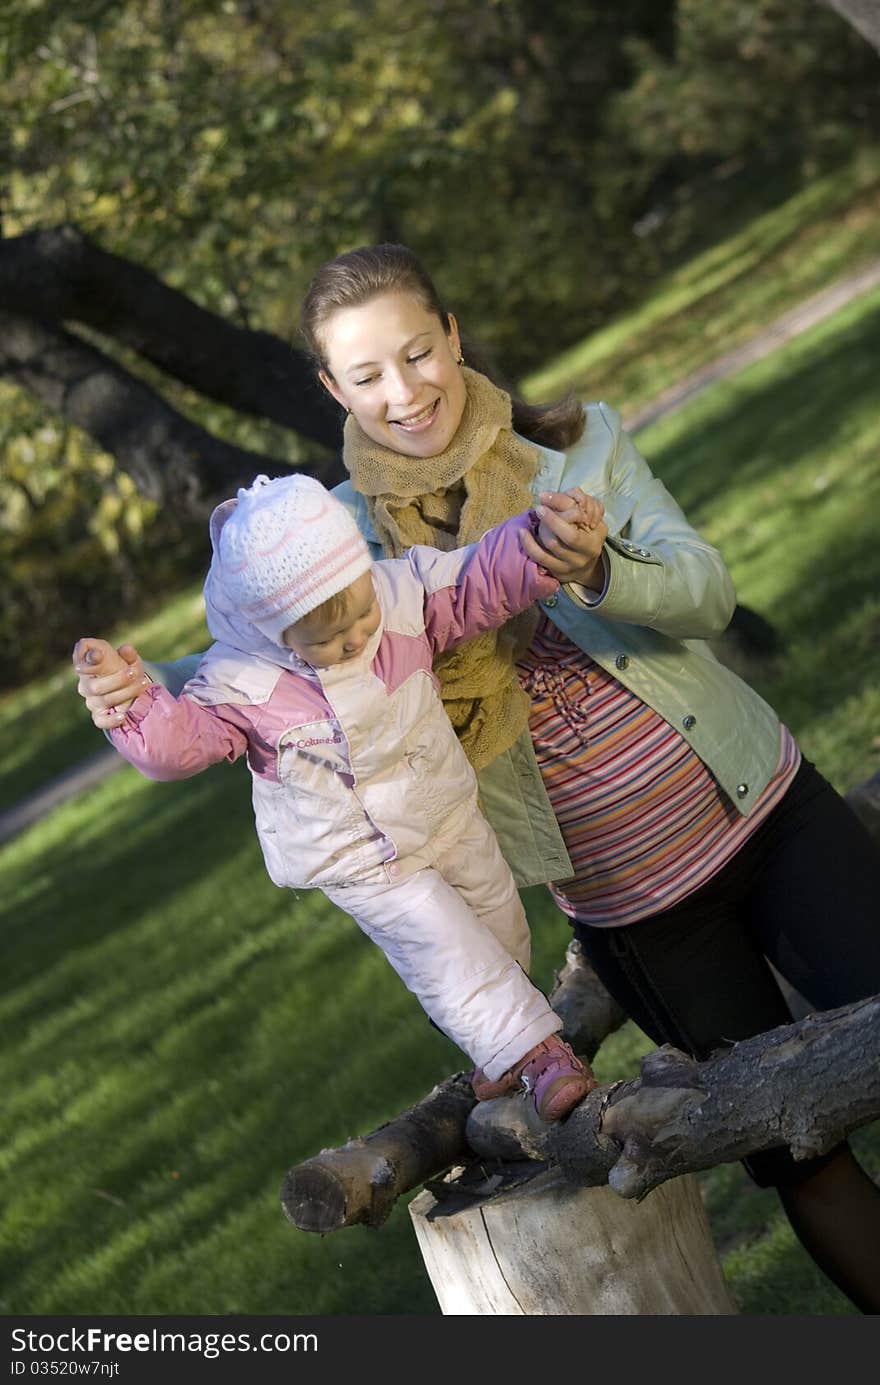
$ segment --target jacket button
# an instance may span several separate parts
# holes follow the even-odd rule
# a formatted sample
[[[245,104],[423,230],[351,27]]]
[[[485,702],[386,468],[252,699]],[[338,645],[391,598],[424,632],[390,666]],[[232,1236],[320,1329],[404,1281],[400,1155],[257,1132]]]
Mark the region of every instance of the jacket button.
[[[683,727],[687,730],[692,729],[696,724],[696,716],[692,714],[688,714],[683,719]]]
[[[749,793],[749,787],[747,783],[743,782],[738,785],[736,791],[738,797],[743,798]]]
[[[615,660],[615,665],[617,669],[624,670],[629,666],[629,657],[624,654],[619,654]]]
[[[546,607],[552,608],[557,604],[558,598],[555,594],[548,597],[544,600],[542,604]]]

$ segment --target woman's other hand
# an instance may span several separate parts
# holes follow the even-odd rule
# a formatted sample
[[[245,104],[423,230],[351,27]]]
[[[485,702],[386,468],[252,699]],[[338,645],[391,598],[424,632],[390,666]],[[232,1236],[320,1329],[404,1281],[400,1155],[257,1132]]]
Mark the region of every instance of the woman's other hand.
[[[74,671],[79,675],[77,691],[84,700],[96,727],[106,730],[120,725],[126,711],[136,697],[150,681],[146,674],[142,660],[132,645],[124,644],[115,650],[106,640],[89,637],[78,640],[73,652]]]
[[[604,520],[604,505],[598,500],[575,487],[565,492],[541,492],[536,512],[540,520],[537,538],[526,532],[522,536],[523,549],[562,582],[576,582],[599,592],[604,588],[605,574],[602,552],[608,530]]]

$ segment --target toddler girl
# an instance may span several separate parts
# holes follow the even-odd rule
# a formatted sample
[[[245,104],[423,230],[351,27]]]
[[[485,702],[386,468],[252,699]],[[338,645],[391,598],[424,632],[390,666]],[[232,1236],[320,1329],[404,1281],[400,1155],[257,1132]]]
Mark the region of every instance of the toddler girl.
[[[245,753],[252,778],[256,826],[268,872],[278,886],[318,887],[373,939],[437,1026],[472,1057],[474,1093],[482,1100],[524,1086],[531,1091],[538,1115],[549,1122],[567,1114],[595,1084],[589,1071],[558,1036],[562,1022],[527,976],[530,953],[528,925],[513,877],[477,804],[476,777],[443,708],[431,662],[436,654],[504,624],[557,589],[557,580],[525,553],[520,538],[537,532],[537,517],[529,510],[491,529],[476,543],[448,552],[417,544],[401,558],[374,562],[352,516],[317,480],[299,475],[272,480],[262,477],[214,510],[210,526],[213,556],[204,591],[208,625],[215,641],[178,699],[148,680],[109,734],[120,753],[150,779],[178,780]],[[78,673],[109,674],[125,662],[105,641],[80,640],[73,654]],[[515,620],[497,638],[516,639]]]

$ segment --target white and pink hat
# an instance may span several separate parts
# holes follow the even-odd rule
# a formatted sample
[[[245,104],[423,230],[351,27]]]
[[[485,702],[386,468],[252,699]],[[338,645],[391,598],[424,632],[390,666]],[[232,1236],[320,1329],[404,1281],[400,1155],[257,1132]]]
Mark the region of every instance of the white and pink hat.
[[[370,553],[353,517],[316,479],[300,474],[273,479],[259,475],[248,488],[239,489],[235,501],[226,503],[216,543],[224,587],[242,615],[272,641],[278,644],[285,629],[350,585],[373,565]]]

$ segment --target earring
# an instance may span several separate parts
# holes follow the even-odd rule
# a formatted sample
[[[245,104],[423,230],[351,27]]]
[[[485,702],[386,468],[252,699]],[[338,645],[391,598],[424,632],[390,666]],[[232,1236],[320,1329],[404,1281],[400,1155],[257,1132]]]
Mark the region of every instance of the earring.
[[[457,364],[462,367],[465,363],[463,354],[460,349],[459,355],[457,359]]]

